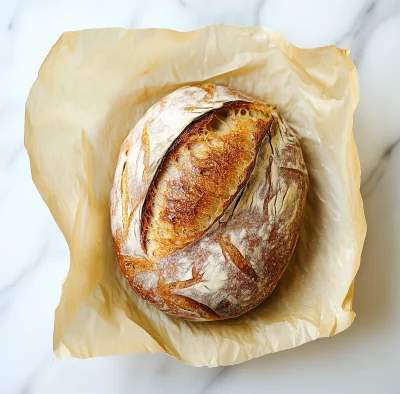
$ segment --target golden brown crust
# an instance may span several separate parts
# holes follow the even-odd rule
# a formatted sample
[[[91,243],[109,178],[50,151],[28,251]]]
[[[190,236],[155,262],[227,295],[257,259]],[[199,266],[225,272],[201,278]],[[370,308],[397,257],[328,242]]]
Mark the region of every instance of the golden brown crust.
[[[224,239],[222,236],[219,241],[220,246],[226,260],[230,260],[244,273],[255,281],[257,281],[258,277],[257,273],[256,273],[248,260],[244,257],[236,246],[232,243],[229,235]]]
[[[141,241],[144,251],[153,256],[159,258],[169,255],[200,238],[222,215],[246,183],[254,166],[261,142],[267,133],[272,121],[272,115],[265,108],[253,103],[234,102],[223,105],[220,109],[208,113],[188,126],[175,141],[164,157],[162,162],[151,183],[143,206],[141,232]],[[156,197],[160,200],[161,207],[156,211]],[[148,237],[151,236],[152,248],[148,248]]]
[[[198,321],[223,319],[237,316],[255,307],[271,293],[285,269],[295,246],[299,234],[307,187],[307,174],[298,141],[273,108],[227,88],[213,85],[207,85],[197,88],[183,88],[166,97],[152,108],[138,124],[126,140],[121,151],[111,198],[111,218],[118,263],[125,277],[137,293],[160,309],[174,316]],[[158,141],[170,141],[168,146],[163,145]],[[167,122],[172,119],[176,126]]]

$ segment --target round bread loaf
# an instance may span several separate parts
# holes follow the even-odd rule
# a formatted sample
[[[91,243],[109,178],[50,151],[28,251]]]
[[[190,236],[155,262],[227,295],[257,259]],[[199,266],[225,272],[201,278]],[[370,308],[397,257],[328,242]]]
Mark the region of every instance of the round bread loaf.
[[[298,238],[306,197],[308,177],[299,142],[273,107],[226,87],[208,84],[198,87],[183,87],[172,93],[150,108],[124,141],[119,157],[111,197],[111,221],[117,259],[123,274],[135,292],[161,310],[176,317],[197,321],[218,320],[239,316],[258,305],[272,292],[287,266]]]

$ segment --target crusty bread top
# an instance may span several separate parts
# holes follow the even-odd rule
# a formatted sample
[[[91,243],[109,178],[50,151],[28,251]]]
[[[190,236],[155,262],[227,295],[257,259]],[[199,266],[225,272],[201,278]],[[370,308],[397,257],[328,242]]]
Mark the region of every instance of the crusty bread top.
[[[123,144],[119,158],[111,198],[111,220],[118,261],[124,275],[137,293],[161,309],[175,316],[195,320],[214,320],[237,316],[256,306],[272,291],[287,265],[298,237],[307,187],[307,175],[298,141],[272,107],[225,87],[207,85],[200,87],[185,87],[174,92],[153,106],[138,123]]]
[[[141,214],[145,198],[155,175],[167,152],[183,131],[194,121],[210,111],[216,110],[227,104],[241,100],[252,104],[255,100],[231,89],[221,86],[207,84],[200,87],[184,87],[173,92],[150,108],[133,129],[124,142],[121,149],[116,170],[114,183],[111,195],[111,221],[113,234],[117,234],[125,239],[130,238],[130,242],[125,243],[126,250],[121,252],[131,255],[146,256],[140,237],[135,236],[141,232]]]
[[[143,207],[142,220],[142,246],[150,257],[164,257],[199,239],[216,220],[220,218],[232,201],[243,188],[254,166],[261,142],[267,133],[272,119],[271,113],[264,111],[269,108],[255,103],[233,102],[225,105],[218,110],[211,111],[190,125],[190,130],[181,134],[167,152],[151,184]]]

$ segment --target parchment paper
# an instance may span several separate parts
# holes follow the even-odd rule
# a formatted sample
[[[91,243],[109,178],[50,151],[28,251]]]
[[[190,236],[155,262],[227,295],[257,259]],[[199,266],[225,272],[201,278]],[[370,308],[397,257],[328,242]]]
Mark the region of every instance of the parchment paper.
[[[66,239],[70,249],[70,270],[63,286],[61,300],[55,314],[54,349],[56,358],[89,357],[138,352],[163,352],[196,366],[214,366],[235,364],[269,353],[291,348],[320,337],[332,336],[349,327],[355,316],[352,307],[354,283],[366,230],[366,226],[360,192],[360,168],[352,131],[354,110],[358,101],[357,73],[348,53],[333,46],[308,50],[296,48],[274,32],[260,27],[212,26],[186,33],[157,29],[134,30],[106,29],[69,32],[62,35],[42,65],[26,104],[25,142],[30,158],[33,179]],[[178,87],[203,83],[207,81],[228,86],[274,105],[299,136],[310,177],[310,187],[302,230],[293,258],[274,293],[259,307],[239,318],[219,322],[191,323],[169,317],[141,300],[127,287],[116,264],[109,222],[109,196],[119,150],[124,138],[151,105]]]

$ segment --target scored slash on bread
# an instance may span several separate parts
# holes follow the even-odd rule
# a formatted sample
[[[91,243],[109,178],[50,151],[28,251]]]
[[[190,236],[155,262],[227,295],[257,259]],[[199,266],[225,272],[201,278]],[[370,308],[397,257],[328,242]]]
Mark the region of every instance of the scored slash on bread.
[[[142,219],[142,246],[150,257],[163,257],[172,253],[199,239],[223,213],[246,183],[253,167],[262,140],[268,132],[272,119],[271,113],[266,113],[256,103],[234,102],[226,104],[219,109],[208,113],[188,126],[175,141],[165,156],[150,186],[143,206]]]
[[[264,104],[229,88],[209,84],[198,87],[185,87],[177,90],[150,108],[128,136],[121,149],[111,196],[111,221],[118,262],[124,275],[135,292],[160,309],[174,316],[196,321],[225,319],[237,316],[255,307],[271,293],[288,264],[298,237],[305,201],[308,177],[299,143],[293,133],[280,118],[273,106]]]

